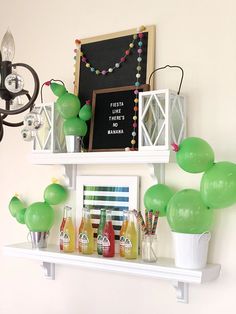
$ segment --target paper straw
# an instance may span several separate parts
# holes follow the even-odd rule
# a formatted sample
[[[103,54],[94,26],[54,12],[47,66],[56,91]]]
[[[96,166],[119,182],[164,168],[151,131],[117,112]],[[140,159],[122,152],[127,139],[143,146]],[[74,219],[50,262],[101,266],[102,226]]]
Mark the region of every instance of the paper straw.
[[[149,211],[148,214],[148,222],[147,227],[149,236],[152,232],[152,219],[153,215],[152,211]]]
[[[148,231],[147,230],[143,217],[141,213],[141,211],[139,211],[138,214],[137,218],[139,223],[141,227],[141,229],[146,235]]]
[[[156,211],[155,215],[154,216],[154,220],[152,228],[152,234],[153,236],[156,232],[158,220],[159,215],[159,211]]]
[[[145,223],[147,230],[148,228],[148,211],[149,210],[145,209]]]

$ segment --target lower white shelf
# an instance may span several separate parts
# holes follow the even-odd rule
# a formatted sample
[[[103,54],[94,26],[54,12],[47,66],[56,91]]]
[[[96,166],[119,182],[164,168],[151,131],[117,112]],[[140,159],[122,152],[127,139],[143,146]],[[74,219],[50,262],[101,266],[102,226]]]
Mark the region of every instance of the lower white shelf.
[[[61,253],[57,245],[50,245],[45,249],[38,250],[36,249],[32,249],[30,243],[21,243],[12,245],[4,246],[4,251],[5,255],[26,258],[41,261],[46,278],[55,279],[55,264],[59,264],[90,268],[92,269],[105,271],[116,272],[161,279],[170,280],[173,284],[177,291],[177,301],[187,303],[188,301],[188,284],[192,283],[199,284],[205,283],[214,280],[219,276],[220,270],[220,265],[208,264],[204,269],[198,270],[193,270],[183,269],[175,267],[173,259],[163,258],[159,258],[157,263],[146,263],[139,259],[135,260],[126,260],[117,256],[113,258],[104,258],[97,255],[88,255],[88,256],[76,253]]]

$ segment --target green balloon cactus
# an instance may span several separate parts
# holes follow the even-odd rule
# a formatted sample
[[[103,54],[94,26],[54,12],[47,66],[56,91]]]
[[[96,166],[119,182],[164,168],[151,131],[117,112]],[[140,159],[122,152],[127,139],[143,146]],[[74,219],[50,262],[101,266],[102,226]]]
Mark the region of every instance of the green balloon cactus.
[[[55,96],[59,97],[58,98],[55,104],[57,110],[64,120],[65,119],[63,127],[65,135],[73,135],[83,137],[87,134],[87,130],[88,130],[87,126],[86,121],[90,120],[92,116],[92,111],[91,106],[88,100],[85,105],[81,107],[81,104],[79,98],[73,94],[67,92],[66,88],[61,84],[51,82],[50,87]]]
[[[9,210],[12,216],[16,218],[17,221],[21,224],[26,224],[29,230],[35,232],[48,232],[51,228],[54,222],[54,210],[51,205],[57,205],[65,202],[68,197],[68,193],[67,189],[58,183],[53,178],[53,182],[45,188],[44,193],[44,202],[37,202],[33,203],[27,207],[16,195],[12,197],[9,203]]]

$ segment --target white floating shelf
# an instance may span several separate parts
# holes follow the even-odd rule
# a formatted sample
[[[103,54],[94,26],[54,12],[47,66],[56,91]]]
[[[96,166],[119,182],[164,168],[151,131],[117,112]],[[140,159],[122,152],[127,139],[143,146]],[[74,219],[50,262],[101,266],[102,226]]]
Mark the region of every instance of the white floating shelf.
[[[4,247],[4,253],[9,256],[22,257],[37,260],[42,262],[46,278],[55,279],[55,264],[61,264],[73,266],[84,267],[99,270],[122,273],[161,279],[170,280],[176,289],[177,291],[177,301],[187,303],[188,301],[188,284],[193,283],[200,284],[214,280],[219,276],[220,269],[220,265],[208,264],[205,269],[197,270],[193,270],[183,269],[175,267],[173,259],[159,258],[157,263],[146,263],[140,260],[126,260],[119,257],[109,258],[105,258],[94,255],[87,256],[76,253],[67,254],[65,253],[61,253],[57,245],[48,245],[48,248],[39,250],[32,249],[30,243],[22,243]]]
[[[133,151],[97,152],[68,153],[32,153],[30,156],[30,160],[32,164],[39,164],[44,165],[49,164],[53,165],[58,164],[66,165],[67,164],[104,164],[145,164],[168,163],[170,158],[170,150],[164,150],[162,151]]]

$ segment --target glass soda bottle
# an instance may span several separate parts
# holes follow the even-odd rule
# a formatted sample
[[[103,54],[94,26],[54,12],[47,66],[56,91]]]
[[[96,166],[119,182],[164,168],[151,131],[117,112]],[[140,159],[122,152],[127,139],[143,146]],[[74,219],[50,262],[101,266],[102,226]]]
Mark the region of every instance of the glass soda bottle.
[[[63,232],[66,219],[66,208],[64,208],[64,212],[62,221],[60,227],[60,240],[59,238],[60,242],[60,250],[63,251],[63,237],[64,233]]]
[[[122,226],[120,232],[120,256],[123,257],[125,256],[125,233],[127,228],[128,220],[128,211],[124,210],[126,211],[123,211],[123,221]]]
[[[138,255],[138,238],[137,223],[135,213],[132,209],[128,213],[128,222],[125,234],[125,258],[130,259],[136,259]]]
[[[80,238],[81,244],[81,253],[86,254],[93,254],[94,248],[94,233],[92,225],[90,213],[90,209],[86,208],[84,210],[84,220],[82,230],[82,234]]]
[[[68,206],[65,206],[66,216],[65,224],[63,230],[63,252],[74,252],[75,250],[75,228],[72,219],[72,208]]]
[[[82,216],[80,225],[78,230],[77,241],[77,247],[79,252],[82,252],[81,245],[82,230],[83,228],[84,222],[85,210],[83,207],[82,212]]]
[[[113,257],[115,254],[115,235],[112,223],[112,211],[110,210],[106,210],[106,221],[103,232],[103,243],[102,247],[103,251],[103,256],[106,257]]]
[[[100,216],[100,221],[99,226],[97,230],[97,253],[100,255],[104,254],[103,253],[103,232],[106,221],[106,211],[105,209],[101,209]]]

